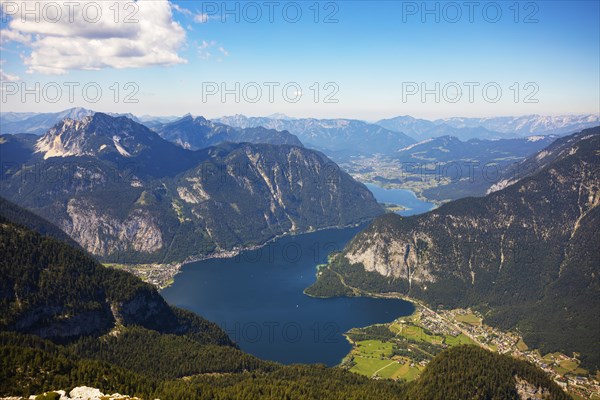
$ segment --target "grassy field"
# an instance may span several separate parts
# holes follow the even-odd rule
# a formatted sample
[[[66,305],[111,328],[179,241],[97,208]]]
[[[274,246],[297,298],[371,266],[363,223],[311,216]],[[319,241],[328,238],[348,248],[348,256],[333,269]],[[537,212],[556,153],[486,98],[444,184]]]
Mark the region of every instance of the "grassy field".
[[[472,325],[476,325],[478,326],[482,324],[482,319],[478,317],[474,314],[472,313],[468,313],[470,314],[463,314],[465,315],[459,314],[455,315],[455,318],[457,321]]]
[[[395,357],[391,360],[392,350],[392,343],[384,342],[373,340],[356,342],[356,346],[352,353],[355,364],[349,371],[370,377],[379,377],[389,379],[401,379],[409,381],[416,379],[423,368],[419,365],[411,366],[411,360],[403,357]]]
[[[516,345],[517,349],[521,351],[527,351],[529,349],[525,342],[521,339],[520,338]]]
[[[411,324],[406,324],[397,323],[390,325],[390,330],[400,336],[417,341],[421,341],[435,344],[439,344],[443,343],[443,337],[434,335],[430,335],[424,331],[424,329],[418,326]]]
[[[553,368],[559,373],[564,376],[565,374],[580,375],[585,375],[589,372],[584,369],[579,367],[579,363],[577,360],[573,360],[569,359],[570,360],[562,360],[558,362],[558,367]]]
[[[356,364],[350,370],[356,373],[371,377],[377,372],[377,376],[386,377],[390,377],[398,368],[398,363],[390,359],[392,352],[392,344],[387,342],[383,342],[375,340],[358,341],[355,348],[352,353]]]
[[[455,346],[465,344],[471,344],[475,345],[476,343],[467,336],[461,333],[457,337],[448,335],[445,338],[445,343],[450,346]]]
[[[106,267],[117,269],[125,269],[126,267],[127,266],[123,264],[111,263],[104,263],[102,264]]]
[[[551,364],[555,363],[558,364],[552,367],[556,372],[562,376],[567,374],[574,375],[586,375],[590,372],[579,366],[579,361],[571,359],[563,359],[565,356],[561,353],[548,353],[542,358],[546,363]]]
[[[391,377],[394,379],[402,379],[406,381],[411,381],[417,379],[419,375],[424,368],[425,367],[418,366],[412,367],[410,364],[410,360],[406,359],[405,364],[400,366],[396,373]]]
[[[356,343],[357,349],[362,356],[369,357],[377,358],[384,357],[390,357],[392,354],[392,343],[387,342],[383,342],[375,340],[368,340],[364,341],[360,341]]]
[[[367,357],[356,355],[355,354],[354,359],[355,364],[350,370],[350,371],[363,375],[370,377],[372,377],[376,371],[381,370],[381,372],[376,375],[383,376],[384,370],[387,374],[388,369],[393,371],[394,364],[398,365],[396,362],[388,359],[383,359]],[[391,365],[388,367],[389,364],[393,364]],[[380,369],[385,368],[382,370]]]
[[[390,326],[390,330],[398,335],[412,340],[425,342],[439,345],[444,343],[450,346],[454,346],[462,344],[476,344],[474,341],[462,333],[457,336],[445,335],[446,336],[431,335],[425,332],[424,328],[411,324],[407,324],[395,323]]]

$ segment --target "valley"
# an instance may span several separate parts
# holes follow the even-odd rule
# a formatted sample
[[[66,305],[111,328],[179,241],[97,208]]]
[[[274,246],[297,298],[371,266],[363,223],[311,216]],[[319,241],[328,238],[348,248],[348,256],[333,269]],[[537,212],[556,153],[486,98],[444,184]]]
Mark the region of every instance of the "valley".
[[[600,400],[600,1],[578,0],[493,2],[313,1],[260,2],[177,0],[0,1],[0,400]]]
[[[563,340],[552,337],[552,347],[545,343],[548,332],[538,335],[525,325],[497,322],[498,315],[492,305],[454,299],[457,282],[451,278],[441,290],[431,272],[418,269],[413,256],[404,257],[409,282],[395,269],[401,264],[394,255],[382,257],[378,250],[356,251],[354,256],[376,269],[366,274],[341,256],[361,243],[356,240],[382,224],[425,219],[457,206],[453,199],[474,195],[498,197],[515,185],[560,162],[564,164],[577,157],[588,157],[596,133],[585,131],[572,137],[460,141],[452,137],[440,137],[411,144],[393,153],[367,155],[325,151],[342,160],[340,167],[321,153],[307,149],[291,134],[254,127],[233,128],[190,116],[155,126],[166,139],[128,117],[93,113],[78,120],[66,119],[37,139],[29,135],[4,135],[0,149],[14,159],[3,172],[1,191],[13,200],[23,201],[67,231],[69,239],[101,259],[107,271],[132,273],[161,291],[161,296],[175,309],[183,309],[211,320],[244,354],[284,365],[319,363],[370,378],[413,383],[426,379],[429,364],[437,362],[449,351],[474,346],[533,364],[575,398],[598,398],[598,383],[588,350],[567,351],[555,345]],[[29,179],[28,171],[41,165],[47,171],[58,171],[65,179],[59,182]],[[514,241],[504,261],[519,263],[532,256]],[[417,259],[428,253],[432,238],[417,234],[414,245]],[[481,164],[501,172],[494,181],[476,177]],[[449,169],[465,165],[470,177],[449,177]],[[469,258],[471,286],[482,279]],[[588,226],[586,206],[579,205],[583,230]],[[533,387],[518,382],[519,392],[537,395]],[[157,157],[169,167],[162,170],[148,161]],[[245,136],[255,143],[227,143]],[[386,251],[400,251],[389,237]],[[129,335],[139,335],[135,329],[115,327]],[[3,206],[18,216],[20,211],[7,203]],[[81,356],[98,354],[84,347]],[[461,201],[485,202],[485,196]],[[122,161],[135,162],[119,171]],[[455,245],[449,253],[462,257]],[[321,121],[318,129],[332,128]],[[117,167],[118,179],[109,177]],[[501,312],[515,316],[507,307]],[[109,360],[123,364],[118,356]],[[579,179],[590,179],[585,171]],[[552,204],[566,204],[562,198]],[[431,230],[438,222],[425,225]]]
[[[429,399],[423,390],[440,390],[427,373],[438,375],[438,363],[483,359],[498,366],[490,380],[514,387],[512,371],[518,371],[524,391],[542,387],[558,399],[565,398],[558,386],[528,364],[476,351],[468,346],[455,346],[453,350],[443,351],[423,369],[422,376],[405,385],[377,382],[340,369],[297,365],[286,367],[254,358],[239,351],[232,338],[244,347],[259,342],[267,343],[266,350],[277,350],[280,340],[287,352],[274,351],[270,357],[293,356],[286,362],[296,362],[298,357],[316,356],[323,361],[323,350],[346,343],[344,339],[336,340],[336,334],[345,331],[347,325],[369,325],[368,319],[387,320],[390,327],[397,325],[398,309],[378,315],[385,306],[411,303],[387,298],[337,299],[313,299],[302,294],[300,289],[314,279],[312,264],[326,256],[317,245],[327,243],[309,234],[302,238],[289,238],[266,251],[242,253],[236,261],[243,270],[239,277],[241,285],[230,281],[231,293],[214,285],[226,264],[209,268],[213,275],[204,279],[183,279],[193,291],[212,300],[217,307],[213,320],[226,311],[240,310],[247,319],[243,325],[239,318],[219,327],[196,315],[166,304],[155,290],[128,274],[103,267],[79,249],[74,249],[49,235],[62,235],[52,230],[44,236],[16,225],[0,213],[0,248],[6,256],[0,264],[3,275],[8,279],[0,289],[10,294],[2,304],[8,311],[1,320],[0,349],[5,367],[0,374],[0,393],[13,393],[27,381],[27,388],[15,392],[30,394],[60,388],[67,392],[77,383],[101,389],[81,388],[77,390],[89,392],[127,393],[142,398],[186,399],[192,397],[200,399],[211,398],[213,392],[238,397],[243,390],[271,390],[275,399],[281,397],[278,386],[288,393],[306,392],[307,387],[283,384],[290,377],[308,384],[313,397],[328,398],[340,393],[352,393],[364,399],[377,398],[384,392],[388,398],[405,398]],[[265,300],[288,316],[309,305],[300,299],[322,304],[307,310],[310,334],[305,338],[298,334],[304,327],[298,314],[283,325],[277,323],[277,317],[264,306],[260,309],[267,312],[267,323],[260,324],[263,313],[253,316],[246,313],[258,309],[245,299]],[[7,204],[12,219],[42,228],[46,223],[26,211]],[[385,357],[391,346],[370,337],[364,346],[371,349],[363,358]],[[296,299],[271,302],[284,281],[292,283],[298,292]],[[427,319],[422,319],[424,327],[456,336],[430,313]],[[79,322],[83,318],[98,322],[87,326],[87,336],[80,337]],[[24,254],[33,254],[32,260],[13,268],[9,260],[22,260]],[[311,356],[303,344],[304,338],[314,348],[322,344],[322,348]],[[57,334],[68,340],[61,346],[41,338],[55,338]],[[37,368],[52,372],[46,380],[38,380]],[[411,306],[401,318],[414,321],[415,309]],[[473,314],[464,316],[459,320],[477,324],[479,320]],[[12,371],[28,358],[31,369]],[[60,286],[54,286],[45,276],[60,276]],[[26,299],[26,308],[13,307],[15,299]],[[415,333],[399,328],[398,334],[415,339]],[[340,239],[352,237],[355,231],[338,231]],[[398,360],[393,360],[372,373],[382,373]],[[269,289],[247,285],[253,278],[257,284],[264,282]],[[332,316],[358,319],[344,322],[331,320]],[[242,299],[240,291],[254,289],[253,294]],[[409,379],[416,378],[416,372],[408,370],[403,376]],[[323,313],[324,320],[315,322],[316,309]],[[222,301],[227,299],[242,302],[235,306]],[[308,278],[297,267],[304,263]],[[461,390],[472,390],[468,379]],[[291,350],[299,343],[302,350],[297,353]],[[21,287],[39,287],[35,293]],[[98,303],[110,303],[110,307],[98,307]],[[323,301],[339,308],[323,307]],[[334,247],[329,241],[325,248],[330,251]],[[324,232],[322,237],[331,238],[331,232]],[[65,371],[78,371],[73,375],[65,375]],[[190,269],[202,273],[201,267]],[[263,278],[277,276],[275,281]],[[109,283],[105,290],[97,289]]]
[[[474,139],[463,141],[453,136],[445,136],[430,138],[397,150],[392,154],[376,154],[368,156],[355,156],[339,160],[341,167],[359,181],[389,188],[412,190],[421,198],[438,204],[449,201],[471,196],[482,197],[495,185],[504,180],[518,179],[528,169],[535,169],[537,162],[528,158],[553,142],[559,136],[531,136],[523,138],[490,140]],[[527,165],[523,165],[524,160],[528,161]]]
[[[465,344],[474,344],[485,349],[529,361],[548,373],[558,385],[564,388],[577,399],[600,399],[600,382],[597,376],[580,367],[580,361],[575,357],[570,357],[559,352],[542,355],[539,350],[529,348],[518,333],[504,331],[482,323],[482,316],[477,312],[467,309],[442,310],[434,311],[416,299],[406,299],[416,303],[416,310],[412,315],[400,318],[391,323],[374,325],[363,328],[350,329],[345,335],[354,347],[339,366],[375,379],[382,378],[409,381],[416,380],[428,363],[445,348]]]

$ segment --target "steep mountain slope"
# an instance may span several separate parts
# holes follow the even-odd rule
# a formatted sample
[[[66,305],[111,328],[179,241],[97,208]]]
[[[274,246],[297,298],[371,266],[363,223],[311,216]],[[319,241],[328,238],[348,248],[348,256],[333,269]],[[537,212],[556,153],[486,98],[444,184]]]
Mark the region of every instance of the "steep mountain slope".
[[[24,164],[4,171],[1,192],[9,199],[33,210],[57,225],[92,254],[117,262],[162,262],[181,261],[236,247],[260,244],[283,233],[307,231],[327,227],[355,224],[380,214],[382,210],[365,186],[356,182],[322,154],[298,146],[257,144],[226,144],[197,151],[189,151],[161,138],[153,131],[124,117],[111,117],[105,114],[97,113],[78,122],[68,119],[58,124],[38,140]]]
[[[302,143],[293,135],[286,132],[280,132],[273,129],[268,129],[261,127],[240,129],[207,120],[202,117],[194,117],[187,115],[180,119],[154,128],[163,138],[179,145],[187,149],[196,150],[220,144],[224,142],[238,142],[281,144],[293,145],[302,147]]]
[[[412,138],[402,133],[394,132],[376,125],[357,120],[345,119],[272,119],[264,117],[246,117],[242,115],[218,118],[214,121],[241,128],[257,127],[259,126],[280,131],[287,131],[296,136],[308,147],[318,149],[336,160],[342,160],[354,155],[382,153],[386,154],[416,142]]]
[[[1,197],[0,198],[0,218],[4,218],[6,220],[34,231],[44,236],[49,236],[68,244],[73,247],[79,247],[75,241],[64,232],[57,227],[46,220],[27,210],[12,203]]]
[[[31,149],[34,147],[35,143],[39,137],[32,134],[19,134],[15,135],[0,135],[0,161],[2,168],[0,172],[3,175],[7,173],[12,169],[17,168],[31,158],[32,153]]]
[[[564,393],[539,370],[526,363],[468,347],[459,347],[439,356],[424,373],[424,386],[417,381],[409,386],[389,381],[376,381],[339,369],[296,365],[287,367],[259,360],[236,349],[221,329],[193,314],[168,306],[155,290],[129,274],[105,268],[83,252],[53,238],[41,235],[0,216],[0,376],[0,395],[29,395],[62,388],[68,391],[75,386],[94,386],[106,393],[120,392],[145,398],[178,399],[250,398],[255,399],[305,398],[318,399],[426,399],[431,390],[446,394],[445,399],[463,399],[463,393],[472,391],[475,382],[492,398],[518,398],[515,394],[523,382],[544,392],[549,399],[566,399]],[[448,364],[456,367],[451,378],[446,374]],[[29,214],[15,206],[14,215]]]
[[[332,259],[329,269],[311,290],[327,293],[327,286],[336,288],[334,271],[340,275],[348,286],[376,292],[399,292],[426,301],[430,304],[451,307],[476,306],[487,312],[487,321],[508,329],[520,329],[528,343],[545,351],[579,352],[587,368],[600,369],[600,344],[596,339],[600,330],[600,322],[593,316],[600,315],[600,281],[598,251],[600,244],[600,232],[597,227],[600,199],[600,127],[586,130],[565,139],[568,147],[557,145],[544,150],[552,161],[535,173],[483,198],[467,198],[451,202],[426,214],[405,218],[391,213],[379,218],[368,228],[356,236],[343,251]],[[552,149],[558,150],[559,154],[550,155]]]
[[[193,335],[202,343],[233,345],[225,333],[216,326],[188,312],[170,308],[153,287],[127,273],[105,268],[82,251],[48,236],[44,237],[35,232],[14,224],[4,217],[0,217],[0,247],[2,255],[0,263],[0,307],[1,311],[0,329],[31,334],[60,341],[70,341],[86,335],[98,336],[105,334],[119,326],[138,326],[165,333]]]
[[[513,167],[510,176],[499,181],[490,188],[488,193],[494,192],[510,185],[525,177],[530,176],[540,171],[556,160],[569,156],[577,141],[588,135],[593,134],[596,130],[586,130],[581,134],[575,134],[557,139],[548,146],[540,151],[528,157]]]
[[[444,351],[429,364],[419,380],[412,384],[407,397],[412,400],[479,399],[554,399],[554,400],[571,398],[551,382],[544,373],[526,362],[514,359],[508,356],[495,354],[474,346],[459,346]]]

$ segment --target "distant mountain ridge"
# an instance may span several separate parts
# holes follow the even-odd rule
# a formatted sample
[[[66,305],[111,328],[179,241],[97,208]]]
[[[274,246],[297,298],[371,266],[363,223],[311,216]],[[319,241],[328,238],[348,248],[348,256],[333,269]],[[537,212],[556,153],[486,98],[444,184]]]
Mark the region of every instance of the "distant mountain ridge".
[[[41,113],[33,112],[0,112],[0,134],[12,134],[29,133],[37,135],[41,135],[58,123],[66,119],[81,120],[96,113],[97,111],[80,107],[74,107],[58,112]],[[130,113],[122,113],[106,112],[105,114],[115,117],[124,116],[136,122],[144,124],[151,127],[165,123],[178,118],[176,117],[157,117],[145,115],[139,118]]]
[[[435,182],[435,186],[426,188],[421,191],[421,195],[427,198],[439,201],[453,200],[469,196],[482,196],[486,194],[490,187],[500,184],[504,179],[510,179],[519,175],[519,165],[526,157],[543,149],[555,141],[559,137],[554,135],[534,136],[522,138],[492,140],[478,139],[470,139],[465,141],[453,136],[444,136],[427,139],[399,150],[393,157],[403,167],[404,175],[413,174],[412,179],[423,179]]]
[[[459,137],[462,141],[474,138],[489,139],[515,138],[534,135],[562,135],[569,134],[598,125],[600,121],[600,115],[587,114],[585,115],[566,115],[553,117],[549,116],[532,115],[515,117],[466,118],[456,117],[432,120],[419,119],[409,116],[400,116],[388,119],[381,119],[377,124],[389,129],[405,133],[417,139],[425,139],[440,136],[449,135]]]
[[[0,113],[0,134],[7,134],[30,133],[38,135],[45,133],[51,127],[65,119],[81,120],[83,118],[92,115],[94,111],[78,107],[54,113]]]
[[[186,149],[196,150],[216,145],[225,142],[234,142],[238,143],[243,142],[258,143],[281,144],[293,145],[303,147],[301,141],[295,136],[286,131],[279,131],[272,129],[268,129],[261,126],[249,128],[235,128],[224,124],[218,123],[208,120],[203,117],[195,117],[187,115],[182,118],[165,124],[156,126],[154,129],[165,139],[175,143]]]
[[[549,116],[535,115],[480,118],[462,118],[456,117],[437,120],[434,122],[438,123],[442,122],[458,128],[465,127],[482,127],[494,131],[505,133],[515,133],[521,136],[534,135],[546,135],[550,134],[559,135],[571,134],[577,131],[599,125],[600,121],[600,115],[596,114]]]
[[[508,161],[520,158],[536,152],[548,146],[559,137],[555,135],[541,136],[533,136],[522,138],[490,140],[480,139],[471,139],[464,141],[454,136],[447,135],[427,139],[398,150],[395,156],[399,161],[407,162],[430,161],[442,162],[455,161],[483,160],[487,162],[499,159],[503,159]]]
[[[297,136],[305,146],[317,149],[338,160],[352,156],[363,155],[371,155],[377,153],[388,154],[398,149],[414,143],[414,139],[402,133],[392,131],[382,127],[359,120],[347,119],[316,119],[312,118],[290,119],[273,119],[266,117],[247,117],[243,115],[236,115],[214,119],[213,121],[240,128],[263,127],[280,131],[287,131]]]

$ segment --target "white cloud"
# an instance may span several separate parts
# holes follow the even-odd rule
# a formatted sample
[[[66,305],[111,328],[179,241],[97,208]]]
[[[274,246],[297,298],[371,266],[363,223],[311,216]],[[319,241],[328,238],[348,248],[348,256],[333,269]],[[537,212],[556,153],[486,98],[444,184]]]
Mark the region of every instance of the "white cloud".
[[[209,59],[212,55],[211,51],[209,50],[212,48],[216,45],[216,43],[213,39],[213,41],[207,41],[203,40],[201,44],[198,47],[198,53],[200,58],[205,59]]]
[[[184,7],[182,7],[174,3],[171,3],[172,8],[178,12],[187,16],[192,16],[193,14],[190,10]]]
[[[20,79],[20,77],[18,76],[9,74],[4,72],[1,66],[0,68],[0,81],[6,81],[10,82],[19,81]],[[4,64],[6,60],[2,60],[4,59],[0,60],[0,66]]]
[[[198,46],[198,53],[200,58],[206,60],[212,58],[214,49],[219,52],[224,56],[228,56],[229,53],[224,47],[220,46],[217,47],[217,42],[213,40],[208,41],[204,40]],[[221,62],[223,58],[217,58],[217,61]]]
[[[0,68],[0,81],[9,82],[19,81],[20,79],[20,77],[15,75],[8,74],[6,73]]]
[[[204,23],[208,22],[209,18],[210,17],[206,14],[204,13],[201,13],[194,15],[194,21],[198,23]]]
[[[11,42],[17,42],[27,44],[31,42],[31,35],[27,35],[14,31],[7,29],[2,29],[0,32],[0,44]]]
[[[219,15],[211,15],[204,13],[196,13],[193,18],[194,22],[202,24],[206,23],[210,20],[217,20],[221,18]]]
[[[192,17],[193,21],[200,24],[207,23],[210,19],[215,20],[221,18],[217,15],[210,15],[206,13],[195,13],[188,9],[184,7],[178,5],[172,2],[172,8],[183,15],[187,17]]]
[[[187,62],[177,53],[185,41],[185,30],[173,19],[171,5],[168,0],[139,0],[133,4],[130,0],[119,0],[119,14],[116,14],[114,5],[116,1],[82,1],[70,10],[67,2],[57,2],[49,0],[37,0],[42,11],[45,4],[52,3],[62,8],[60,18],[55,18],[55,14],[35,20],[35,15],[26,14],[21,7],[8,24],[8,29],[2,31],[3,40],[20,42],[28,45],[32,51],[23,58],[29,73],[62,74],[72,70],[96,70],[104,68],[135,68],[181,64]],[[100,10],[100,16],[95,23],[96,10]],[[0,0],[4,9],[6,1]]]

